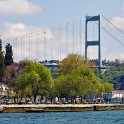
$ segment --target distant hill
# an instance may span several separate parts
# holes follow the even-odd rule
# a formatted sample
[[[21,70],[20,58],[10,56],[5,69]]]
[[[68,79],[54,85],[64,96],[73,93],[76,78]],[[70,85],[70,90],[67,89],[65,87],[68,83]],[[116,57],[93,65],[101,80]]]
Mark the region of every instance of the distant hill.
[[[117,61],[113,62],[114,61],[110,62],[109,60],[109,63],[105,63],[109,66],[110,66],[110,68],[106,70],[104,74],[100,74],[96,73],[97,77],[102,81],[100,82],[108,82],[114,84],[114,89],[124,90],[124,63],[119,63],[118,61],[116,62]]]

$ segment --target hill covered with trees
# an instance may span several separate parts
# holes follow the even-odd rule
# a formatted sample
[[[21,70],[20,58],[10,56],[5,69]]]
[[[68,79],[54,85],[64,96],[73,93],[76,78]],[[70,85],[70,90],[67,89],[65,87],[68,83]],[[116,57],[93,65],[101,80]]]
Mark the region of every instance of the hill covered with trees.
[[[108,66],[110,67],[102,74],[96,73],[97,76],[101,82],[108,82],[113,84],[115,90],[124,90],[124,63],[122,62],[121,64],[120,60],[116,59],[115,61],[110,61],[103,63]],[[97,70],[96,72],[98,72]]]

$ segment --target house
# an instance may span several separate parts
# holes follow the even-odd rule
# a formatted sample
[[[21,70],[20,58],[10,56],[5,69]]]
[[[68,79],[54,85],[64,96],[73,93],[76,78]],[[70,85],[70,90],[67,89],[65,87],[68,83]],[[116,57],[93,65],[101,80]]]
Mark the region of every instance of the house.
[[[8,89],[8,86],[5,84],[0,83],[0,89],[2,89],[4,91]]]
[[[107,97],[110,102],[115,101],[124,101],[124,90],[115,90],[113,91],[111,92],[113,93],[109,93]]]
[[[124,98],[124,90],[114,90],[112,93],[112,98],[116,98],[120,99]]]

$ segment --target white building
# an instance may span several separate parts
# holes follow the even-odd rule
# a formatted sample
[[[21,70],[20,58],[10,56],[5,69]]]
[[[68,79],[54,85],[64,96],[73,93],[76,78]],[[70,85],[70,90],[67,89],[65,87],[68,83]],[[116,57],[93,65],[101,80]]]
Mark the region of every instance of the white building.
[[[116,98],[120,99],[124,98],[124,90],[116,90],[112,92],[112,98]]]
[[[108,96],[108,100],[111,101],[118,101],[116,100],[121,101],[123,98],[124,100],[124,90],[115,90],[113,91],[111,92],[113,93],[109,93]]]
[[[4,91],[8,89],[7,85],[5,84],[0,83],[0,89],[2,89]]]

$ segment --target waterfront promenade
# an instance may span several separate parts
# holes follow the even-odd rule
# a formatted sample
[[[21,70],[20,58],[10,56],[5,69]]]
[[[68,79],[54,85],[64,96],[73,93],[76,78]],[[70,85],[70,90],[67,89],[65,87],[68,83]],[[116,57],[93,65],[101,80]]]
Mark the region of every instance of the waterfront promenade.
[[[41,109],[45,112],[69,112],[76,111],[74,112],[79,111],[95,111],[110,110],[124,110],[124,104],[30,104],[26,105],[28,104],[22,105],[15,104],[11,105],[0,105],[0,108],[3,110],[0,112],[8,112],[12,113],[17,112],[26,112],[28,109],[28,111],[32,109],[34,110],[38,110]]]

